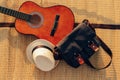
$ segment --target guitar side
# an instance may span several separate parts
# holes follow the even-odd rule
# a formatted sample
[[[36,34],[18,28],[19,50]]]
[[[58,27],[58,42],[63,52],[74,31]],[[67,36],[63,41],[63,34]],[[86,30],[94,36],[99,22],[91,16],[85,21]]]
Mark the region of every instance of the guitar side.
[[[30,14],[35,12],[36,13],[40,13],[41,16],[42,14],[42,18],[43,16],[42,22],[40,26],[36,28],[31,27],[28,22],[24,21],[25,20],[16,19],[16,24],[15,22],[16,30],[19,32],[25,34],[30,34],[34,35],[39,38],[46,39],[50,41],[54,44],[56,44],[61,40],[69,33],[72,31],[74,23],[74,16],[71,10],[68,8],[64,6],[59,5],[57,6],[47,7],[45,8],[41,7],[38,5],[30,1],[26,1],[28,2],[23,3],[20,8],[19,11],[27,14]],[[60,16],[59,19],[56,31],[54,35],[55,36],[50,36],[50,34],[55,22],[55,18],[57,14],[58,15]]]

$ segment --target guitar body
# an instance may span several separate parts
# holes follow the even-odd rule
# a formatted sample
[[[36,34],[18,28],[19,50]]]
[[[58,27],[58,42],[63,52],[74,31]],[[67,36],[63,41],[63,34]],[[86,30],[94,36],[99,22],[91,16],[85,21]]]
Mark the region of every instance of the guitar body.
[[[59,41],[63,39],[66,35],[72,31],[74,23],[74,16],[71,10],[68,8],[64,6],[58,5],[59,6],[54,6],[45,8],[41,7],[38,5],[30,1],[26,1],[28,2],[23,3],[20,8],[19,11],[19,12],[23,12],[24,13],[33,15],[38,17],[39,15],[39,17],[40,18],[36,19],[36,23],[34,24],[24,21],[25,20],[16,19],[15,26],[16,26],[16,30],[21,33],[26,34],[30,34],[34,35],[39,38],[49,40],[51,42],[56,45]],[[54,36],[52,36],[50,35],[51,31],[53,28],[55,24],[55,21],[56,15],[59,15],[59,18],[56,30]]]

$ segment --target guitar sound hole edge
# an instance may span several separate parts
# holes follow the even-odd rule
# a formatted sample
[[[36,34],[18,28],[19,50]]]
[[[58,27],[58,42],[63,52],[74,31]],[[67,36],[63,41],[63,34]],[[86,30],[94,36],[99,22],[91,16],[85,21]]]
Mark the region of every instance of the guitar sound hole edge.
[[[44,19],[42,15],[43,14],[41,14],[38,12],[33,12],[29,15],[32,15],[30,22],[28,22],[28,25],[32,28],[37,28],[41,27],[41,26],[43,23]]]

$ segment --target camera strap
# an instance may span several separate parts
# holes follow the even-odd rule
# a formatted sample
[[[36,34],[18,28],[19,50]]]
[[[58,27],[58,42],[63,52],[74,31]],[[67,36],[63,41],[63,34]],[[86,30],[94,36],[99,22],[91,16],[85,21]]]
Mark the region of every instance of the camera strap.
[[[101,68],[97,68],[92,65],[88,58],[84,57],[84,60],[87,65],[97,70],[105,69],[105,68],[109,67],[112,61],[112,52],[108,46],[97,36],[97,38],[98,38],[101,45],[100,46],[105,50],[103,51],[107,51],[105,52],[110,56],[111,60],[110,61],[105,67]]]
[[[97,68],[93,66],[89,60],[89,58],[83,56],[85,63],[92,68],[96,69],[97,70],[105,69],[105,68],[109,67],[112,61],[112,52],[110,48],[103,42],[101,38],[96,35],[97,41],[98,39],[97,43],[98,41],[100,45],[98,46],[101,46],[105,52],[109,55],[111,59],[109,63],[105,66],[102,68]],[[83,19],[83,23],[84,23],[90,27],[95,33],[96,34],[95,29],[91,26],[93,25],[90,25],[89,21],[85,19],[84,21]]]

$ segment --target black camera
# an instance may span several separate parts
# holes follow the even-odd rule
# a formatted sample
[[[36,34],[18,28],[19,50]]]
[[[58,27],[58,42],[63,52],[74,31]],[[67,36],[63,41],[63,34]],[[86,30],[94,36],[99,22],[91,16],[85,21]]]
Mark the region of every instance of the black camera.
[[[62,59],[66,61],[69,65],[76,68],[78,67],[85,62],[86,63],[92,67],[93,68],[94,68],[90,62],[89,63],[89,58],[97,51],[99,50],[99,46],[101,45],[99,38],[97,36],[95,31],[91,26],[88,21],[89,20],[84,20],[83,22],[73,29],[73,31],[69,34],[62,40],[59,43],[55,48],[55,53],[58,55],[55,55],[55,58],[58,59]]]

